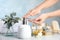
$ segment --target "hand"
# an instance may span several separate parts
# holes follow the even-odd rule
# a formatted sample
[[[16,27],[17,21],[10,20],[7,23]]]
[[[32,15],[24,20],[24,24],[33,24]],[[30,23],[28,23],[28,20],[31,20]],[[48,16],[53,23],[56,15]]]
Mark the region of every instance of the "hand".
[[[39,13],[40,13],[41,10],[38,8],[37,8],[30,10],[25,16],[24,14],[24,18],[28,18],[29,16],[33,16]]]
[[[35,19],[31,20],[28,21],[30,21],[37,24],[41,24],[48,18],[48,14],[42,14],[42,15]]]

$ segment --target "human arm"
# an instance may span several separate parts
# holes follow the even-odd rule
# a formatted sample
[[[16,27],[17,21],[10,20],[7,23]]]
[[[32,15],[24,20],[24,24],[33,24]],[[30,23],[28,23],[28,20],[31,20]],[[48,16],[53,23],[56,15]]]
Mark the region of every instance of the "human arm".
[[[25,15],[23,16],[26,18],[30,16],[33,16],[41,12],[42,9],[45,9],[50,7],[55,4],[58,0],[45,0],[44,2],[38,5],[38,6],[31,10]]]
[[[35,19],[31,20],[30,21],[34,23],[39,24],[43,23],[46,19],[51,18],[56,16],[60,16],[60,10],[57,10],[52,12],[46,13],[41,15]]]

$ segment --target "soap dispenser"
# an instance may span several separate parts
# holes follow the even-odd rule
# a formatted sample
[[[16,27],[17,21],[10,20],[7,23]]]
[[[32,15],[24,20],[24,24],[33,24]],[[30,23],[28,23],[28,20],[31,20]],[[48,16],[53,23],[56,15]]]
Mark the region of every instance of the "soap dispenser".
[[[23,18],[22,25],[19,26],[18,31],[18,37],[21,38],[31,38],[31,29],[29,25],[28,26],[26,18]]]

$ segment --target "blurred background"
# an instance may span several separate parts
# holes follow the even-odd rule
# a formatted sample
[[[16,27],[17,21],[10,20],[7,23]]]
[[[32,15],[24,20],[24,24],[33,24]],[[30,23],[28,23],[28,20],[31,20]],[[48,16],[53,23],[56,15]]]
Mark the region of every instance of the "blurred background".
[[[46,0],[0,0],[0,17],[1,19],[5,17],[6,13],[8,15],[13,12],[16,12],[18,17],[21,17],[19,18],[23,17],[23,14],[24,16],[27,12],[35,7],[45,1]],[[60,9],[60,3],[59,2],[49,8],[42,10],[42,12],[40,14],[48,12],[50,12]],[[49,24],[50,24],[52,20],[58,20],[60,23],[60,17],[55,17],[53,18],[47,19],[45,22]],[[35,16],[33,18],[37,17],[39,16]],[[49,5],[49,4],[48,3],[48,5]]]

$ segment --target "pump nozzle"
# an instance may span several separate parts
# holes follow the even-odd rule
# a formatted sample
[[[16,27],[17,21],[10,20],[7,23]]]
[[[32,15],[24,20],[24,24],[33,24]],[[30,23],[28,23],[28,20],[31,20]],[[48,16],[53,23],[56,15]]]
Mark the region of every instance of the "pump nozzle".
[[[26,18],[23,18],[23,24],[27,24],[27,22]]]

